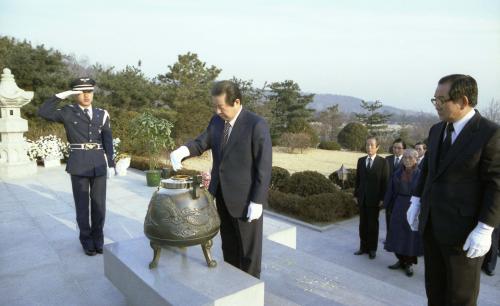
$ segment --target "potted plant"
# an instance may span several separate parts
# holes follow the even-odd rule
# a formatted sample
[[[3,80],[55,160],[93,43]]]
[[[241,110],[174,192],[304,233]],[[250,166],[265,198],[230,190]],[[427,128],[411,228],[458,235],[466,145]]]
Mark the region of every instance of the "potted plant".
[[[45,167],[51,167],[58,166],[61,164],[60,160],[64,157],[68,157],[69,151],[68,144],[63,142],[61,139],[54,135],[50,135],[46,136],[42,136],[35,141],[28,141],[29,148],[28,149],[28,156],[33,160],[37,160],[42,161]]]
[[[135,139],[134,144],[140,150],[145,150],[148,158],[149,170],[146,171],[147,185],[150,186],[158,186],[161,179],[161,170],[158,170],[160,162],[160,154],[166,150],[171,150],[174,146],[174,142],[171,136],[171,130],[173,125],[169,120],[158,118],[149,112],[145,112],[132,120],[132,135]]]

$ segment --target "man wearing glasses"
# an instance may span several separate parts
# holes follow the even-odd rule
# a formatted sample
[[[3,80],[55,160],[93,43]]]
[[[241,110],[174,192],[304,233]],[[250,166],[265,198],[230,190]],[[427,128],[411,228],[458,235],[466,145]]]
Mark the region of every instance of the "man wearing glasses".
[[[478,89],[476,81],[468,75],[455,74],[443,77],[439,82],[432,101],[442,122],[430,128],[428,139],[428,150],[422,165],[422,174],[411,199],[411,205],[407,213],[408,222],[413,231],[419,230],[424,239],[425,277],[426,289],[429,305],[476,305],[479,291],[481,264],[491,245],[493,229],[500,224],[500,130],[498,125],[482,117],[474,108],[477,104]]]
[[[106,175],[114,174],[114,168],[106,169],[114,166],[113,157],[112,134],[110,126],[110,119],[107,111],[92,106],[95,81],[89,78],[79,78],[72,81],[70,86],[72,90],[59,93],[50,98],[41,105],[38,111],[38,115],[47,120],[62,123],[65,127],[67,138],[70,144],[70,154],[67,162],[66,171],[71,175],[71,179],[76,211],[76,218],[80,232],[79,237],[81,244],[86,255],[93,256],[97,253],[102,254],[104,240],[103,229],[105,217],[106,201]],[[76,103],[58,107],[61,100],[74,96]]]

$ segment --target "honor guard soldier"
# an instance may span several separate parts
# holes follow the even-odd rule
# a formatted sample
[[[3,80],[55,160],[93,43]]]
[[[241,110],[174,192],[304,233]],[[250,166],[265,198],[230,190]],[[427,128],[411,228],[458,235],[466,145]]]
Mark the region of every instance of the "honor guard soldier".
[[[71,176],[72,188],[76,211],[76,217],[80,233],[79,238],[85,253],[91,257],[97,253],[102,254],[104,240],[103,229],[105,217],[106,189],[106,177],[114,173],[112,134],[110,126],[110,117],[106,110],[92,106],[95,81],[89,78],[78,78],[71,82],[71,90],[59,93],[45,101],[38,110],[38,115],[47,120],[64,124],[67,137],[70,144],[70,153],[67,163],[66,170]],[[58,106],[59,102],[71,96],[76,97],[76,103],[62,106]]]

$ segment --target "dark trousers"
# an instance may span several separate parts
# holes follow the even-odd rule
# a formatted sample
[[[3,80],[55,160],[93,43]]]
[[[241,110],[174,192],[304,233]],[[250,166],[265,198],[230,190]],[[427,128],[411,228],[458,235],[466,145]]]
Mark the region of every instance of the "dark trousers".
[[[76,212],[76,218],[80,233],[79,238],[83,248],[89,250],[102,249],[104,241],[103,228],[105,219],[106,201],[106,188],[107,176],[87,177],[71,175],[72,186]],[[90,214],[90,224],[89,221],[89,212]]]
[[[359,228],[360,246],[360,250],[365,252],[372,251],[376,251],[378,246],[379,224],[379,206],[367,206],[361,203],[360,208],[360,219]]]
[[[248,223],[246,219],[232,217],[228,211],[222,195],[221,189],[219,187],[216,194],[216,205],[221,221],[220,231],[221,235],[223,256],[226,262],[247,273],[257,278],[260,278],[262,253],[263,217]]]
[[[499,252],[498,248],[499,246],[499,236],[500,228],[496,228],[493,232],[492,237],[492,242],[491,247],[489,251],[485,256],[484,261],[482,265],[482,268],[491,272],[495,271],[497,261],[497,257]]]
[[[469,306],[477,305],[477,300],[479,292],[481,267],[484,257],[474,258],[470,258],[466,257],[466,252],[462,250],[463,245],[443,245],[438,243],[434,236],[431,224],[427,224],[424,234],[424,253],[425,275],[425,283],[428,302],[428,306],[450,306],[454,305]]]

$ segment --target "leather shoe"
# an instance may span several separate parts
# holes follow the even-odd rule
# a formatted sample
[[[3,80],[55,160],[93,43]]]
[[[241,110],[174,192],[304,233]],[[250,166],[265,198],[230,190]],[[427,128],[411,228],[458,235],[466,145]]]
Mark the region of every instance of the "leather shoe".
[[[374,251],[369,251],[369,257],[370,259],[374,259],[376,256],[376,252]]]
[[[402,268],[401,262],[399,261],[398,260],[395,264],[391,265],[388,266],[388,268],[393,270],[397,270],[401,268]]]
[[[96,253],[101,254],[103,254],[103,249],[101,248],[96,248]]]
[[[367,253],[361,250],[359,250],[355,252],[354,255],[361,255],[365,253]]]
[[[494,276],[495,274],[495,272],[493,271],[491,271],[487,269],[482,269],[484,273],[488,275],[489,276]]]
[[[90,250],[84,249],[85,254],[89,256],[93,256],[96,255],[96,251],[94,250]]]
[[[412,269],[411,265],[407,265],[405,268],[405,273],[408,277],[412,277],[414,273],[413,268]]]

